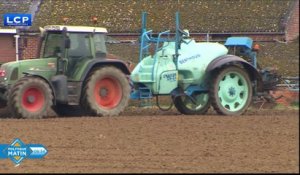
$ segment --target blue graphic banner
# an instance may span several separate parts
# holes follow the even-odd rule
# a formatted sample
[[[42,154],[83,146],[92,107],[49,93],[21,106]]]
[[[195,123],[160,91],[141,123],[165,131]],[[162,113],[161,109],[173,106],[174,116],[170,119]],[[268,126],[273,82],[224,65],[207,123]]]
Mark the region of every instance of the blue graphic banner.
[[[25,159],[42,159],[48,152],[48,150],[41,144],[24,144],[21,140],[17,138],[10,144],[0,144],[0,159],[11,159],[15,164],[19,164]]]

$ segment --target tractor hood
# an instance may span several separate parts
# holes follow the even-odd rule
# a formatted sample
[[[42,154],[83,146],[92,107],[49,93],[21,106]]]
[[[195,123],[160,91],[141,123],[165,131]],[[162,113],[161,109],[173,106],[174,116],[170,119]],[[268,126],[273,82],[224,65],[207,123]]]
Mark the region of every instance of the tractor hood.
[[[48,58],[34,59],[15,61],[6,63],[0,66],[0,82],[1,82],[8,81],[6,82],[13,81],[14,83],[15,79],[17,79],[27,73],[41,76],[46,78],[50,76],[51,75],[56,73],[56,64],[57,58],[52,57],[54,58]],[[11,84],[12,82],[8,83]]]

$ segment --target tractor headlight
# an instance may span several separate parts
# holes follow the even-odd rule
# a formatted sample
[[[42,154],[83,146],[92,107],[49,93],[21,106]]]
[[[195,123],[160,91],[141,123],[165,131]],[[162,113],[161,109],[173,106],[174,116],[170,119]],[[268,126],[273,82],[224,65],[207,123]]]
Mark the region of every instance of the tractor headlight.
[[[0,69],[0,77],[5,77],[6,75],[6,71],[4,69]]]

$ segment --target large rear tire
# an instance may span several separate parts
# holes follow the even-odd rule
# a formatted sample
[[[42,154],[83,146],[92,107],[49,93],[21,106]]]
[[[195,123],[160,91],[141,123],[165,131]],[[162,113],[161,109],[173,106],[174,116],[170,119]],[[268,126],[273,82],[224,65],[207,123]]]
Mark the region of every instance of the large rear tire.
[[[196,104],[192,102],[192,100],[188,97],[187,96],[179,97],[175,98],[174,103],[175,106],[180,113],[188,115],[200,115],[205,114],[208,110],[210,106],[210,101],[208,93],[201,93],[199,94],[191,96],[195,99],[196,103]]]
[[[217,113],[225,115],[240,115],[244,113],[250,105],[252,98],[252,85],[248,75],[246,71],[239,67],[235,66],[229,66],[224,68],[219,71],[214,75],[210,90],[210,96],[212,101],[212,105],[217,112]]]
[[[52,92],[48,84],[43,80],[39,78],[35,77],[24,77],[19,80],[12,88],[11,92],[9,94],[8,102],[8,106],[10,110],[14,117],[21,118],[26,118],[37,119],[45,117],[48,113],[51,108],[52,104],[53,97]]]
[[[110,67],[103,67],[93,72],[88,79],[85,84],[83,89],[82,104],[88,113],[91,113],[100,116],[116,116],[120,114],[125,108],[128,104],[130,93],[130,88],[129,83],[124,73],[118,69],[114,67],[108,66]]]

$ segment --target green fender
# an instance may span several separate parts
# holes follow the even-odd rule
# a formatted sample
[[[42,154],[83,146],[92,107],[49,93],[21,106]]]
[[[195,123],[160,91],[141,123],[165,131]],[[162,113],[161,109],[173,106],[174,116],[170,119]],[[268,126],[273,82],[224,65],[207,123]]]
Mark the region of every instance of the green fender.
[[[221,56],[215,59],[208,65],[206,69],[206,73],[210,73],[217,69],[230,64],[230,65],[235,64],[242,65],[244,69],[246,69],[251,80],[252,81],[257,81],[257,91],[262,91],[263,87],[262,77],[261,76],[257,69],[250,64],[250,63],[243,59],[237,56],[233,55],[223,55],[225,56]]]

